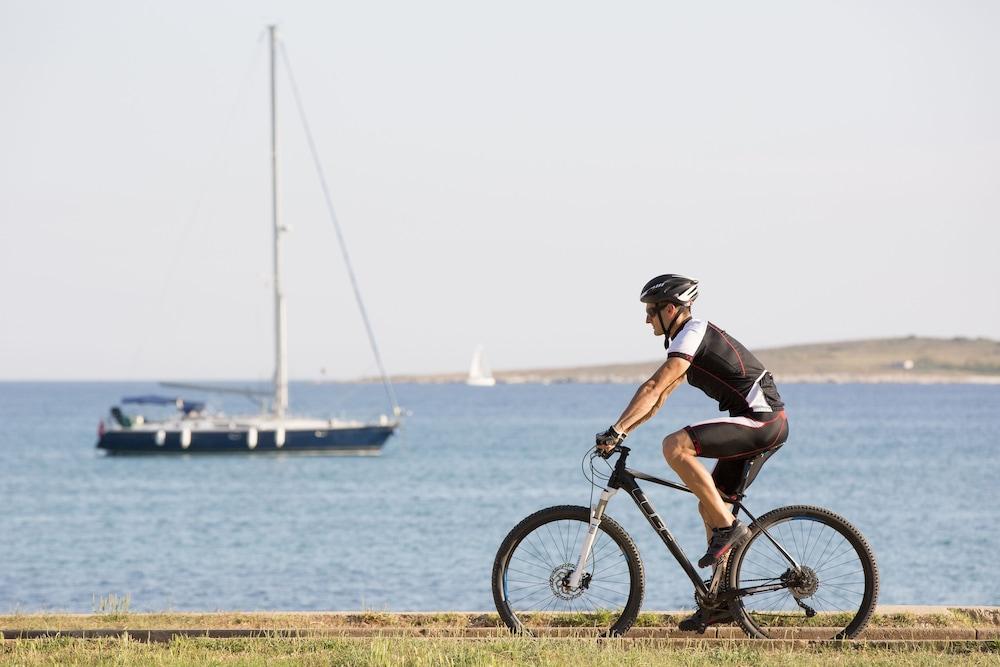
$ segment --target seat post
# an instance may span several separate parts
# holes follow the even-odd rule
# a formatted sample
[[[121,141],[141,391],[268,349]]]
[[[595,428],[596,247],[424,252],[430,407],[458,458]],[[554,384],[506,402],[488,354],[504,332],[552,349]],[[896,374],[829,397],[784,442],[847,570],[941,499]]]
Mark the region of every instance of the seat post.
[[[745,496],[745,490],[756,477],[763,465],[781,446],[762,452],[747,460],[744,469],[742,479],[737,488],[735,496],[740,500]]]

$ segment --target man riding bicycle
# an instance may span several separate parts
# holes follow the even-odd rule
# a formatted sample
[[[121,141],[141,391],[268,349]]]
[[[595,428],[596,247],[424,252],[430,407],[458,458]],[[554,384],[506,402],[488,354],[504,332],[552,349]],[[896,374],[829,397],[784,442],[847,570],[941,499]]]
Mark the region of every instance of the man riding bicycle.
[[[692,317],[691,306],[698,296],[698,281],[681,275],[665,274],[651,279],[642,289],[640,300],[645,306],[646,320],[656,336],[664,335],[668,358],[637,391],[617,421],[604,432],[596,435],[597,448],[605,454],[622,442],[629,432],[655,415],[671,392],[684,380],[719,402],[719,410],[728,412],[730,416],[691,424],[665,438],[662,443],[662,451],[667,463],[699,500],[699,511],[705,524],[709,542],[707,551],[698,563],[701,568],[718,564],[726,554],[749,536],[750,530],[734,517],[720,492],[729,496],[736,495],[747,459],[781,446],[788,437],[788,424],[784,406],[771,375],[753,354],[713,323]],[[712,624],[731,620],[728,610],[699,610],[680,627]],[[695,457],[713,458],[719,460],[711,474]]]

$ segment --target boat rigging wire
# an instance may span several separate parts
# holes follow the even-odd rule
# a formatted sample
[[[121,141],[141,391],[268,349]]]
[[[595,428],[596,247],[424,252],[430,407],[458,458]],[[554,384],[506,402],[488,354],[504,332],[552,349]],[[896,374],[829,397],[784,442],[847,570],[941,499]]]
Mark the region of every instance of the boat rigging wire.
[[[182,255],[181,249],[186,246],[192,229],[199,220],[211,187],[225,172],[229,163],[227,147],[231,145],[237,122],[237,115],[244,106],[255,74],[259,68],[259,62],[264,51],[265,39],[267,33],[264,29],[258,36],[255,48],[238,86],[236,96],[226,116],[222,132],[218,133],[218,142],[214,154],[210,160],[190,213],[181,225],[179,234],[172,234],[173,245],[156,298],[152,300],[153,312],[146,318],[158,322],[164,320],[163,315],[167,292],[171,285]],[[135,368],[144,351],[155,328],[151,327],[143,327],[144,334],[139,337],[128,367]]]
[[[330,219],[334,226],[337,238],[357,303],[384,387],[394,416],[399,417],[401,413],[390,379],[385,370],[370,321],[366,311],[344,238],[339,220],[335,211],[325,175],[306,115],[292,70],[289,56],[283,42],[278,41],[279,50],[287,75],[312,158],[315,166]]]

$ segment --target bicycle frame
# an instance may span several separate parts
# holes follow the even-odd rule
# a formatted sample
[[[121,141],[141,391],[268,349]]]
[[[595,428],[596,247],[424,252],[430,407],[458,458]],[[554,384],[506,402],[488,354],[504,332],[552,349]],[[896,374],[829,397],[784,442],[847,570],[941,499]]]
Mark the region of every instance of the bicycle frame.
[[[773,583],[719,593],[723,568],[717,568],[708,586],[667,528],[665,524],[635,480],[640,479],[688,493],[694,493],[683,485],[627,468],[625,464],[630,449],[620,445],[615,451],[620,453],[612,474],[596,505],[591,511],[590,527],[583,543],[577,565],[568,582],[570,588],[575,589],[581,584],[587,560],[608,503],[620,488],[626,491],[690,579],[699,599],[714,602],[726,602],[734,598],[786,588],[787,583]],[[742,496],[728,498],[723,496],[723,501],[732,504],[734,517],[741,509],[751,520],[750,528],[754,527],[757,520],[741,502]],[[792,556],[767,531],[762,529],[765,535],[788,561],[791,569],[797,570],[799,566]]]

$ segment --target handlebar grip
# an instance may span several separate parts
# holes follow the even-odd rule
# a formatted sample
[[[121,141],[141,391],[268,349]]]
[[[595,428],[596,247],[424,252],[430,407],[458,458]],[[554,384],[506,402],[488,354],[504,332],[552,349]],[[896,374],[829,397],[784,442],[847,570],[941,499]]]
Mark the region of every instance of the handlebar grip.
[[[627,454],[631,449],[622,445],[616,445],[610,450],[605,453],[601,451],[599,447],[595,447],[597,454],[602,458],[606,460],[612,455],[616,453],[623,454]]]

